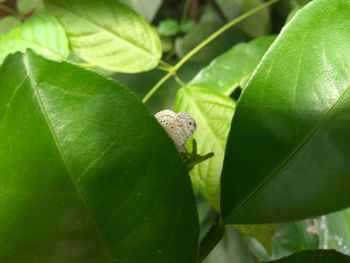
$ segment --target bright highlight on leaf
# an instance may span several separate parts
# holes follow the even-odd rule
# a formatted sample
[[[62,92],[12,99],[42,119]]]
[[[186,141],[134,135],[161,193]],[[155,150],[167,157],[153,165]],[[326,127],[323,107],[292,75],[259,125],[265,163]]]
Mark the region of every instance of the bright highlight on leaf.
[[[120,261],[139,262],[151,262],[158,258],[160,262],[195,262],[198,244],[198,226],[192,189],[184,166],[170,139],[138,99],[118,83],[65,62],[59,63],[44,59],[31,52],[23,55],[18,53],[9,57],[0,68],[0,175],[0,244],[0,258],[6,262],[52,263],[57,262],[116,262]]]
[[[150,25],[141,17],[129,7],[116,1],[107,0],[97,1],[73,0],[46,0],[45,3],[49,10],[57,17],[64,27],[67,33],[72,50],[79,57],[92,64],[111,71],[124,72],[130,73],[150,70],[158,65],[162,52],[159,37]]]
[[[350,206],[349,186],[350,182],[350,142],[349,138],[350,128],[350,99],[350,2],[346,0],[329,1],[325,0],[312,1],[298,13],[283,30],[262,60],[239,100],[228,141],[222,178],[221,205],[222,216],[228,223],[263,223],[284,222],[316,216]]]
[[[25,50],[29,48],[46,57],[55,60],[63,60],[68,56],[69,52],[68,42],[64,30],[61,25],[57,22],[55,18],[45,14],[39,14],[41,15],[36,15],[30,18],[21,25],[15,28],[7,34],[0,36],[0,63],[2,63],[6,56],[17,51],[25,52]]]

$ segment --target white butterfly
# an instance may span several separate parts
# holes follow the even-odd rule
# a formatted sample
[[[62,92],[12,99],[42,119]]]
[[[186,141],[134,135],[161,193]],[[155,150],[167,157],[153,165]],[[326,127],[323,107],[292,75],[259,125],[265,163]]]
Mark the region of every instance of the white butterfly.
[[[192,135],[196,129],[196,125],[195,121],[188,113],[182,112],[176,113],[170,110],[163,110],[155,114],[155,117],[175,143],[180,152],[185,153],[186,151],[184,145]]]

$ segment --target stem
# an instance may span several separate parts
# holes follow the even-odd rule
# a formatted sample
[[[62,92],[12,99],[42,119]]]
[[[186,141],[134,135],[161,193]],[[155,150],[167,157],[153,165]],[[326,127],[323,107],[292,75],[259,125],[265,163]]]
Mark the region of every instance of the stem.
[[[9,14],[16,17],[21,20],[25,19],[25,17],[15,10],[3,4],[0,4],[0,10],[2,10],[8,14]]]
[[[190,7],[191,0],[186,0],[184,6],[184,10],[182,14],[182,16],[180,20],[180,23],[184,23],[187,19],[189,11],[189,7]]]
[[[243,20],[254,14],[259,11],[273,4],[280,0],[271,0],[253,9],[234,19],[226,24],[211,35],[194,48],[183,57],[174,67],[177,70],[184,64],[192,57],[211,42],[223,33],[229,29]]]
[[[164,83],[170,78],[174,75],[172,74],[174,73],[170,72],[169,73],[162,77],[162,79],[160,79],[157,83],[145,96],[142,100],[143,103],[146,103],[149,99],[162,85]]]
[[[225,232],[225,226],[223,222],[216,224],[213,225],[202,241],[200,245],[198,260],[198,262],[202,262],[210,253],[222,238],[224,236]]]
[[[142,101],[145,104],[149,99],[162,85],[164,83],[177,71],[191,58],[203,48],[223,33],[232,27],[248,17],[269,6],[279,1],[280,0],[271,0],[247,12],[233,20],[229,22],[215,32],[194,48],[189,52],[173,67],[173,71],[168,73],[146,94]]]

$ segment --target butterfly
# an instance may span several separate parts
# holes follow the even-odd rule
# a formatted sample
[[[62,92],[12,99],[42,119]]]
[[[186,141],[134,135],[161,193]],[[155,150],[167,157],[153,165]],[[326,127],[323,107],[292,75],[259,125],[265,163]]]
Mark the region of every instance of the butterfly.
[[[168,134],[172,139],[176,145],[180,153],[185,153],[186,151],[184,145],[196,130],[196,123],[194,119],[186,112],[182,112],[176,113],[168,109],[159,112],[155,114],[155,117]]]

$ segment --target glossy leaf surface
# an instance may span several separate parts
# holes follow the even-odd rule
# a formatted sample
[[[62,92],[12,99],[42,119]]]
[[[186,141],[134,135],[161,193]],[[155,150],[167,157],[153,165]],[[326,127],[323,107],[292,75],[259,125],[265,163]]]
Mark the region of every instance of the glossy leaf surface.
[[[21,25],[15,28],[8,33],[0,36],[0,65],[7,55],[19,51],[24,52],[28,47],[40,54],[51,59],[58,60],[64,59],[68,56],[69,50],[67,37],[62,27],[55,18],[45,14],[37,15],[30,18]]]
[[[31,53],[11,55],[0,68],[0,201],[0,257],[2,262],[54,263],[63,262],[165,262],[196,262],[198,231],[196,211],[189,179],[174,145],[161,127],[136,97],[118,83],[69,64],[49,61]]]
[[[67,33],[73,52],[83,59],[92,64],[108,70],[114,71],[131,73],[149,70],[157,66],[161,55],[161,46],[159,38],[156,33],[147,22],[129,7],[117,1],[106,0],[100,1],[70,0],[45,0],[46,5],[51,12],[57,17],[64,27]]]
[[[301,10],[284,29],[262,60],[240,98],[230,132],[222,177],[221,206],[223,218],[229,223],[264,223],[290,221],[328,213],[349,206],[350,164],[350,141],[348,137],[350,130],[350,89],[350,45],[350,2],[345,0],[328,1],[324,0],[315,0]]]
[[[337,252],[333,250],[306,250],[278,260],[273,261],[269,261],[269,262],[280,263],[346,263],[350,262],[350,257]]]

